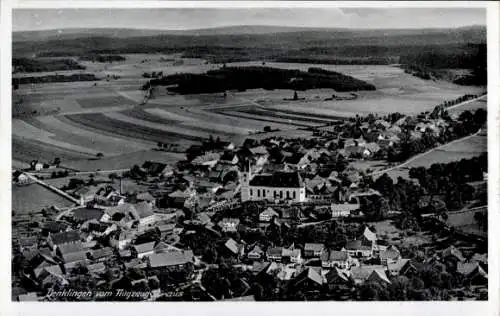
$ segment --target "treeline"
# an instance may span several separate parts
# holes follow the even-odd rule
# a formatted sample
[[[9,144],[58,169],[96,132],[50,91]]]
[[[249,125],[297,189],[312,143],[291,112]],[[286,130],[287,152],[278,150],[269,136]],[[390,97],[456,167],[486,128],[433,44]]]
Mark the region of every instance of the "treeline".
[[[224,67],[217,70],[213,70],[203,74],[192,74],[188,73],[172,75],[150,80],[143,88],[145,90],[158,85],[170,86],[168,90],[182,94],[188,94],[222,92],[229,90],[233,90],[244,91],[248,89],[256,89],[261,88],[269,90],[278,89],[289,89],[302,91],[310,89],[321,88],[330,88],[335,90],[344,92],[348,91],[375,90],[375,86],[361,80],[335,72],[327,71],[317,68],[311,68],[306,72],[298,70],[291,70],[267,67]]]
[[[81,60],[104,63],[111,62],[124,61],[127,59],[126,58],[120,55],[111,55],[91,54],[87,54],[89,55],[84,55],[80,57],[80,61]]]
[[[402,216],[397,222],[401,229],[411,229],[417,227],[421,215],[425,213],[434,213],[442,216],[447,211],[459,210],[468,202],[476,198],[474,189],[466,183],[484,180],[483,173],[488,171],[487,153],[479,156],[445,164],[439,163],[434,164],[429,168],[421,167],[411,168],[409,172],[410,178],[418,180],[418,185],[411,181],[399,177],[396,183],[385,173],[370,184],[371,188],[379,191],[383,195],[382,207],[374,208],[380,218],[384,218],[390,210],[402,212]]]
[[[445,69],[470,69],[472,73],[458,78],[451,78],[454,83],[462,85],[487,85],[487,48],[486,44],[471,44],[464,49],[457,52],[453,52],[443,49],[436,49],[421,51],[400,56],[400,61],[405,71],[423,79],[440,79],[445,77],[446,73]]]
[[[63,82],[89,81],[96,81],[101,80],[93,74],[84,73],[84,74],[60,75],[35,76],[26,77],[18,78],[13,78],[13,86],[17,86],[21,84],[44,83]]]
[[[286,56],[282,57],[274,58],[273,61],[278,62],[298,63],[319,64],[346,65],[385,65],[394,64],[399,62],[399,57],[395,56],[384,57],[384,56],[365,57],[359,58],[335,58],[320,56],[303,57],[297,56]]]
[[[13,58],[12,61],[13,73],[32,72],[48,72],[53,71],[76,70],[82,70],[86,68],[71,59],[45,59],[23,58]]]

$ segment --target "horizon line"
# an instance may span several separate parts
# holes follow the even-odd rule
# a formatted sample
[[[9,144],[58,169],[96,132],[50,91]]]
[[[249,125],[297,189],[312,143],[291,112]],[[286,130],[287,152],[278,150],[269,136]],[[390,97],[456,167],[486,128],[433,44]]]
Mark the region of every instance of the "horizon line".
[[[193,31],[210,30],[237,27],[271,27],[294,28],[300,29],[323,30],[358,30],[362,31],[385,30],[439,30],[456,29],[478,27],[487,27],[487,24],[473,24],[460,26],[440,27],[422,27],[418,28],[412,27],[407,28],[403,27],[395,28],[363,28],[337,27],[296,26],[280,25],[252,24],[242,24],[240,25],[234,25],[218,26],[202,28],[167,29],[157,28],[151,28],[143,27],[145,28],[131,27],[80,27],[58,28],[36,29],[12,30],[12,33],[27,32],[59,31],[66,30],[110,30],[112,29],[144,31],[162,31],[166,32],[173,31]]]

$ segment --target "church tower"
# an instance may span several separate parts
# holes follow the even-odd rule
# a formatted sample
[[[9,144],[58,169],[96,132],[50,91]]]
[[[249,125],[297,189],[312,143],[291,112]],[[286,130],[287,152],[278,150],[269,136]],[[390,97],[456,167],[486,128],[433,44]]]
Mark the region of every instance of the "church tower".
[[[241,187],[241,198],[242,202],[244,202],[250,200],[250,187],[249,183],[251,179],[251,166],[249,161],[246,170],[243,170],[240,181]]]

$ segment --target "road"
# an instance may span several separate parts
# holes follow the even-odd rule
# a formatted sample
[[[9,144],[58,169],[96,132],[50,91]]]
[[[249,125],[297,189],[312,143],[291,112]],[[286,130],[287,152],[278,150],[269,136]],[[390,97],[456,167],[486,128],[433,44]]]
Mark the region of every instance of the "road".
[[[23,173],[30,179],[36,183],[41,185],[46,188],[56,193],[79,205],[80,205],[80,200],[77,199],[71,196],[65,192],[41,180],[37,178],[33,175],[31,173],[25,172]]]
[[[469,100],[459,103],[450,107],[446,108],[447,111],[453,109],[473,102],[487,97],[487,95],[486,94],[479,97]]]
[[[383,170],[375,171],[367,175],[371,176],[375,176],[380,175],[384,173],[389,172],[393,170],[403,168],[407,165],[415,160],[420,158],[432,152],[437,150],[441,150],[443,147],[460,141],[464,141],[470,138],[477,136],[481,133],[481,129],[480,128],[477,132],[471,135],[461,138],[455,140],[439,146],[431,149],[425,152],[412,157],[404,162],[400,164]]]

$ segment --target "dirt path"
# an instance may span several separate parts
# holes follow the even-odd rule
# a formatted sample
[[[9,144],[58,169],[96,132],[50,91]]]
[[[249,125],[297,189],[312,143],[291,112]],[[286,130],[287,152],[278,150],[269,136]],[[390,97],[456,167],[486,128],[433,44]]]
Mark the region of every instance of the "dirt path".
[[[447,111],[453,109],[473,102],[481,99],[487,97],[487,95],[486,94],[479,97],[469,100],[465,101],[460,103],[447,108],[446,109]]]

